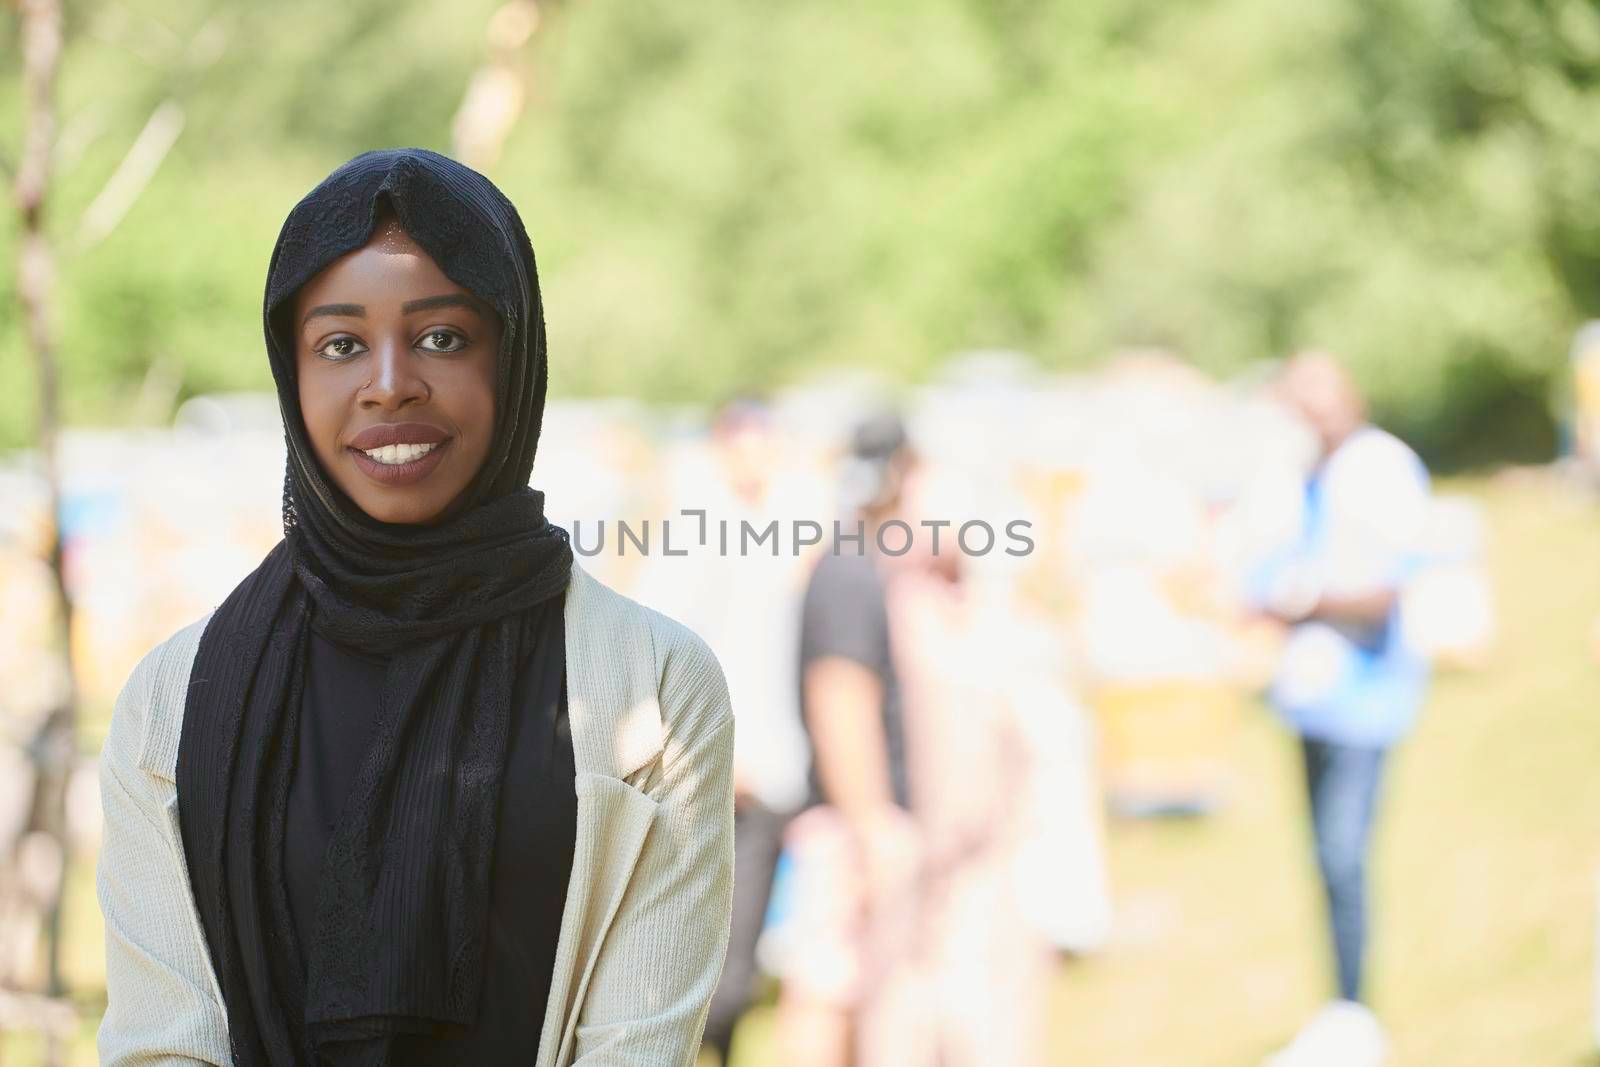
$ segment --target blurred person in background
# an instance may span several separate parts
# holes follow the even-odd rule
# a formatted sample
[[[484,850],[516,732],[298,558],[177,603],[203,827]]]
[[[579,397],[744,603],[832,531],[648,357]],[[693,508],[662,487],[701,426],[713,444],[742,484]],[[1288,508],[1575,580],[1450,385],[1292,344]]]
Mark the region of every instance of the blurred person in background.
[[[1288,1047],[1269,1060],[1270,1067],[1371,1067],[1384,1061],[1387,1041],[1376,1018],[1363,1002],[1363,967],[1368,941],[1368,861],[1373,821],[1391,748],[1409,731],[1427,692],[1428,661],[1405,641],[1400,616],[1403,588],[1416,567],[1431,494],[1428,473],[1413,449],[1367,421],[1364,400],[1347,370],[1328,354],[1309,352],[1290,358],[1276,385],[1277,396],[1314,432],[1318,454],[1303,488],[1299,537],[1262,567],[1256,592],[1259,605],[1288,629],[1269,699],[1300,736],[1316,856],[1326,896],[1335,958],[1337,998],[1318,1013]]]
[[[909,813],[910,793],[900,680],[894,662],[887,589],[892,560],[878,549],[878,530],[898,517],[906,479],[917,463],[900,417],[884,412],[857,425],[843,473],[845,505],[838,544],[829,530],[804,596],[799,639],[800,700],[811,753],[808,808],[792,822],[787,842],[794,863],[792,957],[786,966],[780,1003],[779,1042],[787,1062],[798,1067],[844,1067],[919,1062],[915,1050],[920,1033],[909,967],[916,929],[917,834]],[[899,546],[900,530],[885,530],[885,544]]]
[[[910,795],[920,851],[912,914],[916,927],[906,987],[915,1000],[914,1032],[869,1034],[881,1044],[863,1047],[863,1064],[918,1062],[926,1067],[983,1067],[997,1063],[1025,1067],[1043,1062],[1051,946],[1026,904],[1022,880],[1045,872],[1022,870],[1022,858],[1036,828],[1034,778],[1067,771],[1049,784],[1057,791],[1051,817],[1070,818],[1061,797],[1079,785],[1068,765],[1030,747],[1059,737],[1040,737],[1025,718],[1041,709],[1028,706],[1044,698],[1046,713],[1061,713],[1029,670],[1028,632],[1003,569],[980,574],[981,558],[962,551],[959,531],[976,510],[957,476],[924,460],[910,479],[901,515],[922,534],[948,522],[938,541],[923,535],[895,562],[887,583],[889,629],[901,692]],[[1093,878],[1094,872],[1073,866],[1071,878]],[[1066,889],[1046,877],[1045,891]]]
[[[1590,320],[1580,327],[1572,341],[1569,354],[1572,377],[1572,402],[1570,412],[1570,452],[1581,476],[1593,487],[1600,488],[1600,320]],[[1600,662],[1600,615],[1591,623],[1589,635],[1591,655]]]
[[[1584,475],[1596,485],[1600,485],[1600,320],[1589,320],[1577,331],[1571,344],[1569,356],[1572,376],[1572,405],[1570,415],[1570,445],[1572,454]]]
[[[108,1003],[98,1036],[102,1064],[474,1063],[561,1067],[575,1060],[688,1064],[695,1057],[727,943],[733,876],[733,712],[715,655],[688,629],[611,591],[576,565],[566,532],[546,520],[543,494],[528,487],[544,409],[547,373],[542,307],[532,249],[517,210],[484,176],[432,151],[401,149],[364,153],[337,169],[289,212],[270,262],[262,317],[287,447],[282,539],[215,611],[165,641],[141,661],[117,700],[100,762],[105,827],[96,883],[105,919]]]
[[[642,601],[668,610],[705,638],[724,667],[740,720],[734,743],[735,875],[732,933],[724,969],[711,1004],[704,1043],[728,1064],[735,1028],[751,1002],[759,974],[757,948],[767,912],[785,827],[807,798],[807,755],[794,680],[798,655],[800,599],[809,558],[787,550],[712,551],[704,546],[687,554],[652,557],[637,594]],[[738,396],[719,407],[711,421],[709,469],[695,463],[672,505],[705,510],[707,523],[728,523],[730,545],[744,521],[758,531],[777,519],[781,530],[795,515],[790,472],[780,452],[769,404],[755,396]],[[705,539],[713,546],[721,540],[713,531]]]

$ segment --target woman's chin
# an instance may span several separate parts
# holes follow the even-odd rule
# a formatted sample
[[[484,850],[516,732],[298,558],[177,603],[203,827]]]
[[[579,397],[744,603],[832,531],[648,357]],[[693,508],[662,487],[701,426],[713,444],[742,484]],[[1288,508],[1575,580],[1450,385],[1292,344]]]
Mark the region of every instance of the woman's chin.
[[[433,522],[443,515],[447,507],[434,498],[434,494],[408,493],[397,491],[366,493],[351,497],[366,515],[379,522],[401,525],[425,525]]]

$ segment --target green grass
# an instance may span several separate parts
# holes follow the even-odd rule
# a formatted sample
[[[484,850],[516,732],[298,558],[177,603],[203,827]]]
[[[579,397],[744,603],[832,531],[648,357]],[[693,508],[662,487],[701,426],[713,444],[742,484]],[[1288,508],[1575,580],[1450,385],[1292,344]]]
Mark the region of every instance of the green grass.
[[[1392,1032],[1396,1065],[1443,1067],[1595,1067],[1591,1017],[1596,879],[1600,874],[1600,669],[1589,632],[1600,612],[1600,506],[1539,477],[1456,484],[1488,505],[1501,632],[1494,656],[1482,671],[1441,676],[1419,729],[1396,755],[1378,830],[1372,999]],[[1099,1067],[1246,1067],[1284,1040],[1326,995],[1328,962],[1294,746],[1263,711],[1249,718],[1237,735],[1231,803],[1215,818],[1185,823],[1116,825],[1110,842],[1120,925],[1115,947],[1102,957],[1063,965],[1050,998],[1053,1063]],[[67,962],[89,1019],[67,1062],[93,1064],[92,1019],[98,996],[100,936],[88,862],[74,871]],[[774,1064],[770,1006],[763,1006],[740,1029],[734,1067]],[[0,1065],[40,1063],[38,1040],[14,1034],[0,1043]]]

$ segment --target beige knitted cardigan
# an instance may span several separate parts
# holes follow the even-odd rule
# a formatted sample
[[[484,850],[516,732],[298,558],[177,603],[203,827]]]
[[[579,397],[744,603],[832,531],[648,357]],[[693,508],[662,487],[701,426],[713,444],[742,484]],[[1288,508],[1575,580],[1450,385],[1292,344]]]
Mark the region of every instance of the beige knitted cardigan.
[[[704,642],[687,628],[605,587],[574,563],[565,609],[568,706],[576,772],[577,823],[576,846],[535,1067],[687,1067],[695,1058],[729,936],[733,870],[732,711],[721,667]],[[108,1006],[97,1036],[102,1065],[227,1065],[231,1056],[224,1008],[187,876],[178,823],[175,766],[189,673],[205,622],[203,618],[162,643],[140,662],[118,698],[99,765],[105,830],[96,879],[106,930]]]

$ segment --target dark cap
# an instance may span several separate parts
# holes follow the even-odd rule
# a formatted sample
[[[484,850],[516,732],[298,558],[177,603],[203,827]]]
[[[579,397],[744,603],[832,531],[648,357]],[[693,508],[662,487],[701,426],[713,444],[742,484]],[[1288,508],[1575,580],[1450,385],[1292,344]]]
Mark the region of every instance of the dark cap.
[[[868,417],[856,425],[851,435],[851,454],[862,460],[886,461],[910,444],[904,422],[898,413],[893,411],[881,411]]]

